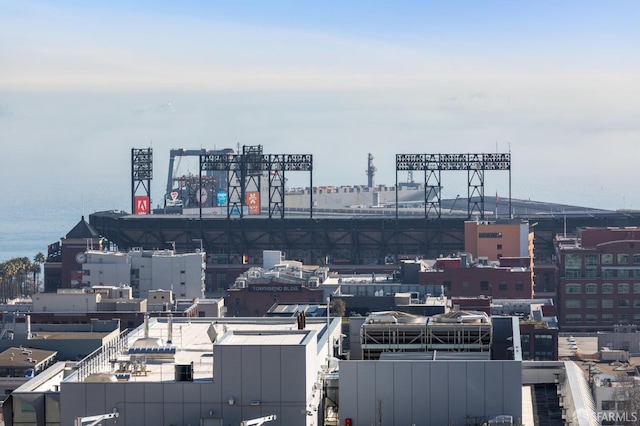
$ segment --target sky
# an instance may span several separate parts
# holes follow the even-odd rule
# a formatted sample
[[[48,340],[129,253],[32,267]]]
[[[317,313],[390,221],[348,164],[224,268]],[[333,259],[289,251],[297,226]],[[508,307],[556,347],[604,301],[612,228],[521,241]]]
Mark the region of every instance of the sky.
[[[131,149],[152,147],[154,152],[153,205],[163,203],[170,148],[218,149],[243,145],[262,145],[265,153],[314,154],[313,185],[365,185],[368,152],[375,156],[375,184],[395,184],[395,154],[512,152],[512,197],[610,209],[640,209],[638,156],[640,139],[640,5],[638,1],[365,1],[136,1],[60,1],[0,0],[0,144],[0,173],[6,193],[5,204],[23,208],[36,198],[43,213],[61,203],[85,214],[112,208],[130,210]],[[466,175],[443,173],[444,198],[467,194]],[[485,193],[508,195],[508,172],[486,172]],[[289,173],[289,186],[307,186],[309,175]],[[197,162],[181,164],[197,174]]]

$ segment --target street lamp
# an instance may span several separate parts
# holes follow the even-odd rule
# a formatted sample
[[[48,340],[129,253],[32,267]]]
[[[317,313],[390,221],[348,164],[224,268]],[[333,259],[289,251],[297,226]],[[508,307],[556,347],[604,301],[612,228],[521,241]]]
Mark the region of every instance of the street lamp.
[[[326,299],[327,303],[327,369],[329,366],[329,362],[331,357],[330,330],[330,301],[331,299],[329,295]]]

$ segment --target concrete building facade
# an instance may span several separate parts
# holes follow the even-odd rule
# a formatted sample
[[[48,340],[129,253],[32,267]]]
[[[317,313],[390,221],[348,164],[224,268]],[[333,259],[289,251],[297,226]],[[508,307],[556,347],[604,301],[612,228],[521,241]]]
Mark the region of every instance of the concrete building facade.
[[[86,286],[120,285],[125,284],[131,286],[134,297],[146,298],[148,291],[157,289],[172,290],[177,297],[191,299],[204,297],[204,287],[206,254],[198,250],[193,253],[177,253],[172,250],[148,250],[134,249],[126,253],[89,250],[85,253],[85,262],[82,267],[84,272],[82,283]]]
[[[340,412],[341,424],[365,425],[374,424],[438,425],[461,424],[480,424],[500,415],[510,415],[514,420],[522,419],[522,367],[520,361],[427,361],[398,360],[389,362],[371,361],[340,361]]]
[[[136,426],[177,425],[237,425],[242,421],[270,415],[277,415],[273,425],[297,425],[318,426],[322,415],[321,403],[322,375],[330,368],[327,360],[331,350],[341,339],[341,321],[337,318],[329,320],[308,318],[304,327],[299,329],[294,318],[280,319],[268,318],[203,320],[150,319],[147,324],[81,362],[73,373],[61,375],[59,369],[52,368],[48,377],[43,374],[39,383],[27,383],[15,391],[3,408],[4,418],[8,425],[71,425],[76,418],[118,411],[117,424]],[[154,358],[163,349],[162,360]]]

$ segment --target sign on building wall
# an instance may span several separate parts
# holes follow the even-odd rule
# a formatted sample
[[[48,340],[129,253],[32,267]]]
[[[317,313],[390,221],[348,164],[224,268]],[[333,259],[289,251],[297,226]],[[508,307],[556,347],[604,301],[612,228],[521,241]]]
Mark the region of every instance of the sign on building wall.
[[[302,289],[301,285],[291,285],[269,284],[256,284],[248,286],[249,291],[256,292],[298,292]]]
[[[150,200],[148,196],[136,196],[135,199],[135,213],[136,215],[141,214],[149,214],[150,212]]]
[[[228,196],[226,192],[224,191],[218,191],[216,195],[216,199],[217,203],[219,206],[223,206],[227,204],[228,198]]]
[[[249,215],[259,215],[261,211],[260,206],[260,193],[257,191],[248,191],[246,194],[246,199],[245,201],[248,208]]]

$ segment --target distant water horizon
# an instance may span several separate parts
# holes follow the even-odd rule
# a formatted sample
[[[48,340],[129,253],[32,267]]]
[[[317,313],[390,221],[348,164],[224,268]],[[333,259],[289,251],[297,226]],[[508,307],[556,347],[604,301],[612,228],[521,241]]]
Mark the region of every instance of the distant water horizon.
[[[80,197],[78,203],[62,203],[55,194],[39,194],[30,201],[18,200],[11,202],[0,203],[0,216],[2,220],[2,226],[0,226],[0,263],[14,258],[27,257],[31,260],[40,252],[47,256],[48,245],[59,241],[84,217],[88,223],[90,213],[115,209],[113,208],[130,211],[130,201],[128,206],[125,197],[119,196],[108,199],[104,198],[98,201],[89,199],[84,203]]]

